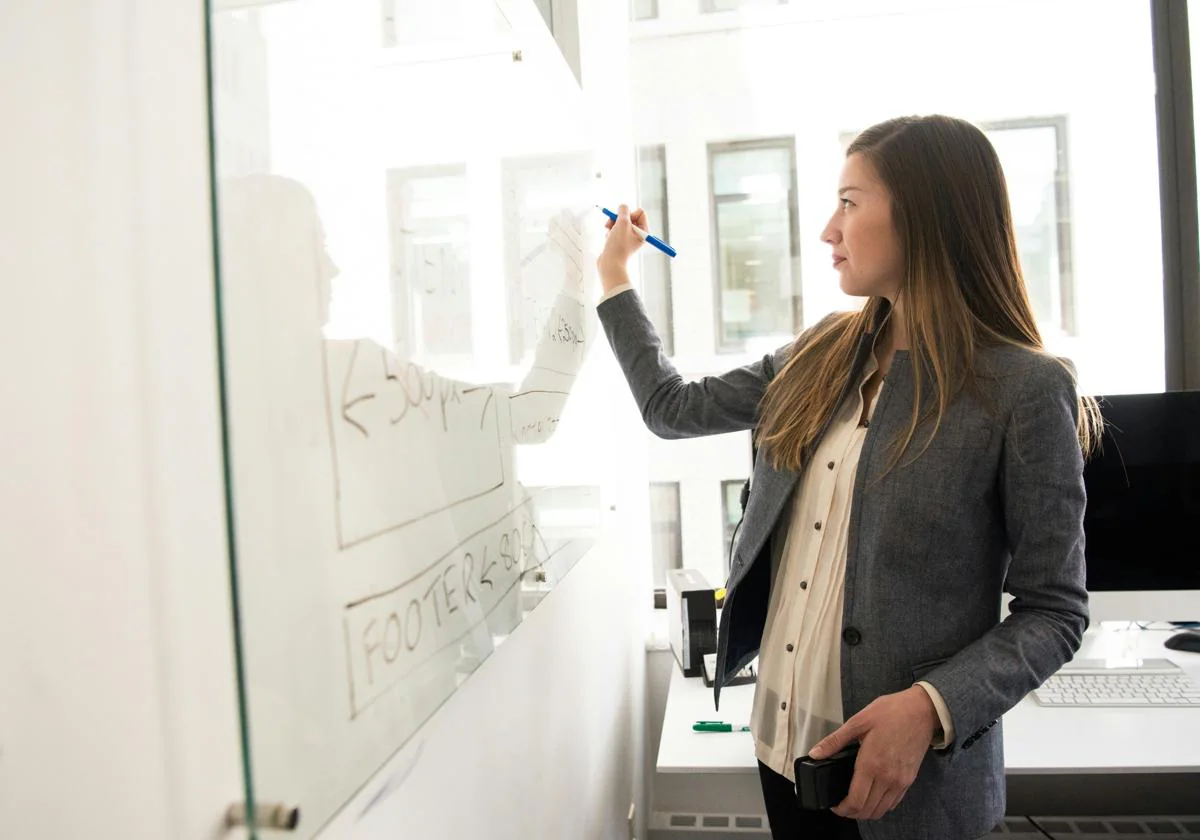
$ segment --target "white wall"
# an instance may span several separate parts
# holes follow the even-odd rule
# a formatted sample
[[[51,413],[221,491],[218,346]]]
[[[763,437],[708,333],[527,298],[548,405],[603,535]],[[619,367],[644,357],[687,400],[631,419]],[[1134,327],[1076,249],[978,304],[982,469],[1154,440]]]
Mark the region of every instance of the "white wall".
[[[1112,393],[1162,389],[1164,372],[1156,127],[1148,5],[1119,2],[996,2],[992,0],[871,0],[848,9],[837,3],[764,4],[738,12],[702,15],[693,0],[659,0],[660,18],[632,25],[631,74],[645,83],[633,87],[635,143],[665,146],[671,241],[681,254],[673,263],[675,344],[680,371],[693,376],[725,370],[762,355],[766,346],[742,355],[715,352],[713,241],[708,184],[707,143],[781,136],[795,137],[799,222],[799,262],[806,326],[832,310],[853,305],[840,292],[819,234],[831,212],[841,158],[839,135],[899,114],[941,112],[979,121],[1066,115],[1077,333],[1070,337],[1044,325],[1048,347],[1075,360],[1085,392]],[[749,464],[744,434],[698,443],[652,442],[652,481],[681,481],[684,563],[721,579],[720,480],[745,477]]]
[[[217,393],[202,14],[194,0],[79,0],[49,4],[18,0],[0,10],[0,120],[0,272],[15,308],[0,335],[0,375],[7,409],[0,417],[0,535],[0,836],[48,838],[214,838],[227,805],[241,799],[240,748],[237,726]],[[644,667],[642,594],[649,586],[645,511],[621,502],[644,487],[645,472],[612,464],[614,538],[593,551],[363,792],[356,806],[389,789],[360,822],[350,810],[328,836],[624,838],[630,800],[645,814],[642,761]],[[583,76],[607,77],[616,96],[626,89],[621,43],[581,44]],[[627,121],[609,118],[597,129],[613,141],[611,177],[631,179]],[[580,11],[583,31],[623,32],[623,19],[599,3]],[[636,422],[624,403],[615,403],[613,424],[632,437]]]
[[[8,303],[0,341],[0,373],[5,405],[0,420],[0,836],[50,838],[215,838],[224,809],[241,795],[224,531],[214,348],[202,14],[198,3],[100,0],[48,3],[17,0],[0,8],[0,185],[0,270]]]
[[[645,657],[646,695],[645,709],[646,743],[644,755],[647,795],[651,806],[655,800],[655,778],[658,752],[661,740],[672,670],[679,667],[668,641],[666,616],[662,615],[652,622],[658,631],[656,636],[647,641]]]

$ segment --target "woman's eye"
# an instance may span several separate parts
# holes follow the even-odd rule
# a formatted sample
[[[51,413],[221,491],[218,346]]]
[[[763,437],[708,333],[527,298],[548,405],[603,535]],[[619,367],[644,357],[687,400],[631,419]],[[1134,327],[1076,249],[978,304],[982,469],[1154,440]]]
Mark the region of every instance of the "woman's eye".
[[[838,199],[842,209],[846,209],[850,206],[852,206],[852,202],[848,198],[842,197]]]

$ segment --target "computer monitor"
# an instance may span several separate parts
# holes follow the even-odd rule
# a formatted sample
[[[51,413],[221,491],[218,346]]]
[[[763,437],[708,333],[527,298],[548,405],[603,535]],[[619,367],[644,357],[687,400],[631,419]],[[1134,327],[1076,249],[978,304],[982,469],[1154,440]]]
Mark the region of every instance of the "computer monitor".
[[[1086,463],[1084,473],[1087,501],[1084,523],[1087,578],[1093,624],[1102,621],[1192,621],[1200,619],[1200,390],[1117,395],[1097,397],[1105,423],[1101,447]]]

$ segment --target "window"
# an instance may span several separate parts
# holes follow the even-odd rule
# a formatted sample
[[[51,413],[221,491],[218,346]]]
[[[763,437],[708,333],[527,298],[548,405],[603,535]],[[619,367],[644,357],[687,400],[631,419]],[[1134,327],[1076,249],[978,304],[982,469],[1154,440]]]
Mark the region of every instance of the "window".
[[[1071,252],[1071,239],[1065,117],[1023,119],[980,124],[998,152],[1007,182],[1019,254],[1029,296],[1038,322],[1042,329],[1071,334],[1075,332]]]
[[[658,17],[658,5],[657,0],[631,0],[630,9],[631,20],[636,21],[654,19]]]
[[[644,246],[639,253],[643,296],[646,308],[662,340],[665,352],[669,355],[674,355],[674,338],[671,283],[671,261],[656,250]],[[660,145],[639,148],[638,159],[638,184],[639,204],[646,212],[652,231],[665,241],[670,241],[664,148]]]
[[[470,266],[470,230],[468,220],[468,185],[464,166],[448,166],[390,171],[388,185],[389,231],[393,293],[393,326],[397,350],[413,359],[472,353]]]
[[[666,588],[666,570],[682,568],[680,496],[678,482],[655,483],[650,483],[651,552],[654,588]]]
[[[723,538],[723,567],[724,577],[728,577],[730,570],[730,554],[735,532],[742,515],[741,500],[741,494],[746,482],[742,480],[727,480],[721,482]]]
[[[1160,177],[1156,92],[1172,74],[1156,74],[1150,10],[1178,4],[1132,4],[1115,0],[1046,0],[1035,5],[980,3],[938,4],[936,9],[913,0],[885,0],[867,10],[812,12],[803,4],[791,4],[789,15],[732,38],[726,29],[689,36],[694,66],[669,38],[640,38],[631,43],[634,77],[656,79],[655,94],[634,116],[635,126],[679,126],[681,144],[788,134],[794,137],[799,246],[795,271],[778,275],[803,298],[803,326],[832,311],[852,309],[861,303],[842,294],[819,235],[832,212],[841,157],[839,133],[905,114],[949,114],[986,126],[1006,158],[1023,148],[1034,156],[1036,178],[1014,172],[1014,178],[1054,192],[1038,195],[1036,187],[1014,183],[1014,199],[1035,209],[1018,212],[1032,298],[1048,351],[1073,361],[1084,393],[1109,394],[1162,390],[1166,381],[1167,321],[1183,336],[1175,311],[1196,311],[1186,297],[1172,309],[1164,309],[1165,280],[1195,275],[1163,265],[1162,200],[1169,199],[1176,179]],[[736,299],[719,301],[721,349],[759,350],[738,332],[756,333],[755,310]],[[871,52],[871,62],[846,62],[843,45],[852,42]],[[690,239],[686,217],[675,207],[673,236],[682,243]],[[725,258],[718,287],[724,297],[738,287]],[[705,84],[699,101],[693,91],[711,67],[720,67],[720,84]],[[686,312],[679,294],[674,312],[682,341]],[[819,82],[837,67],[836,93]],[[1012,43],[1022,43],[1020,62],[1010,60]],[[1083,33],[1080,15],[1103,34]],[[1056,128],[1030,126],[1030,117]]]
[[[750,339],[774,337],[780,344],[792,338],[803,321],[798,269],[795,155],[793,138],[709,145],[709,169],[712,200],[717,284],[717,348],[722,351],[742,351]]]

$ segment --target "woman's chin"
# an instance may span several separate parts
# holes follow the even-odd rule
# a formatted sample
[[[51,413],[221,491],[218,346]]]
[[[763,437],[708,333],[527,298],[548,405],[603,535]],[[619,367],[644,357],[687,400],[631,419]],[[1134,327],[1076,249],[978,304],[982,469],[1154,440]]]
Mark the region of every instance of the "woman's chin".
[[[888,296],[883,288],[883,284],[876,282],[862,282],[842,272],[839,279],[839,287],[844,294],[851,297],[864,298],[875,296]]]
[[[848,277],[844,272],[839,279],[839,287],[844,294],[854,297],[860,297],[869,296],[869,290],[863,288],[863,284],[855,282],[853,278]]]

